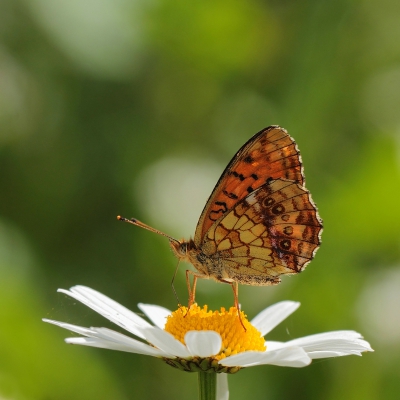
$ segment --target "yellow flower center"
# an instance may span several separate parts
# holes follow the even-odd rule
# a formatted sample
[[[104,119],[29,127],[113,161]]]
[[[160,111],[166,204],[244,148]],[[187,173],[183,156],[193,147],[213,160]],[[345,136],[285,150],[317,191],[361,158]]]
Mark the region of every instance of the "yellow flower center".
[[[218,361],[228,356],[247,351],[265,351],[266,348],[264,339],[261,334],[247,319],[245,314],[241,311],[241,319],[246,329],[245,331],[240,322],[237,309],[232,306],[228,311],[222,307],[220,311],[214,311],[208,310],[207,304],[200,308],[197,304],[193,304],[188,311],[187,307],[181,306],[169,316],[164,329],[173,335],[176,339],[185,344],[184,339],[185,334],[189,331],[196,330],[196,331],[211,330],[219,333],[222,339],[222,346],[220,352],[212,358]]]

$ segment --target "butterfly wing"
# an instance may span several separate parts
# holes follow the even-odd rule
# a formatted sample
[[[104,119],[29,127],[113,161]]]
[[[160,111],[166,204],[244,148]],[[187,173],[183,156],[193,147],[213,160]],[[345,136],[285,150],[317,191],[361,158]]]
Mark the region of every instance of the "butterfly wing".
[[[256,285],[268,285],[280,283],[279,275],[286,274],[294,274],[302,271],[311,260],[320,244],[320,237],[322,230],[322,222],[309,193],[305,188],[293,181],[278,179],[269,182],[258,188],[236,204],[231,210],[214,223],[206,233],[200,247],[202,252],[213,259],[223,270],[221,275],[243,284]]]
[[[257,133],[246,143],[242,147],[229,163],[221,176],[207,202],[198,222],[194,239],[195,244],[199,247],[205,234],[214,222],[249,194],[270,180],[282,178],[291,180],[303,186],[304,180],[301,158],[295,141],[290,137],[285,129],[277,126],[270,126]]]

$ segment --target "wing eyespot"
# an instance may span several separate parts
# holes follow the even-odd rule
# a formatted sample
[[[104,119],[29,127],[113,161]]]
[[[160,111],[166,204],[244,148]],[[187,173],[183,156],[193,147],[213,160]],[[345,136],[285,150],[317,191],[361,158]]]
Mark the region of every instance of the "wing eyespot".
[[[293,227],[291,226],[285,226],[283,230],[284,234],[288,235],[292,235],[293,233]]]
[[[286,251],[290,249],[291,247],[291,241],[287,239],[283,240],[282,239],[279,243],[281,249]]]
[[[275,202],[275,200],[273,198],[269,197],[266,198],[262,200],[262,205],[266,208],[268,208],[272,206]]]
[[[277,215],[281,214],[285,212],[285,209],[283,205],[281,204],[276,204],[275,206],[271,208],[272,213],[276,215]]]

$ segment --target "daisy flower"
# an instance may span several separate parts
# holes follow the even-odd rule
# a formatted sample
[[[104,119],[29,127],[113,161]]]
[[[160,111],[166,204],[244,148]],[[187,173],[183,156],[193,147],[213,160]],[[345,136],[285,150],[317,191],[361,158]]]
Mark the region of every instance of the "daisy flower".
[[[199,372],[200,398],[204,399],[217,388],[217,399],[228,399],[227,374],[237,373],[241,368],[266,364],[290,367],[306,367],[314,359],[352,355],[360,355],[365,351],[373,351],[368,342],[364,340],[360,334],[354,331],[335,331],[317,334],[285,342],[265,341],[264,336],[296,310],[301,303],[290,301],[282,301],[265,309],[249,322],[242,310],[241,317],[246,331],[240,323],[236,308],[232,307],[228,310],[212,311],[194,304],[190,308],[180,307],[174,312],[160,306],[145,304],[138,304],[141,311],[147,316],[151,323],[103,294],[84,286],[74,286],[70,290],[60,289],[58,291],[66,294],[84,304],[138,338],[136,339],[107,328],[87,328],[48,319],[42,320],[83,336],[64,339],[68,343],[148,355],[162,359],[168,364],[183,371]]]

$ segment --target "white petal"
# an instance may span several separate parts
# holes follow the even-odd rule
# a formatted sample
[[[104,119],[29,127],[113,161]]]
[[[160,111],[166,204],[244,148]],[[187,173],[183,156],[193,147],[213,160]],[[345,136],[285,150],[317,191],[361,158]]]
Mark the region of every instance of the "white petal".
[[[300,302],[286,301],[282,301],[271,306],[265,309],[252,319],[251,324],[257,328],[261,333],[262,336],[266,335],[269,332],[279,324],[291,314],[300,306]]]
[[[187,358],[191,356],[189,352],[183,344],[179,340],[175,339],[173,335],[167,332],[155,327],[145,328],[143,331],[146,337],[146,340],[152,344],[166,353],[171,354],[175,356],[183,358]]]
[[[88,338],[72,338],[66,339],[66,343],[81,344],[89,346],[105,348],[135,353],[160,357],[161,356],[169,357],[173,356],[160,350],[115,331],[105,328],[86,328],[70,324],[52,320],[43,319],[43,321],[53,324],[73,332],[75,332],[90,337]]]
[[[297,367],[303,367],[310,364],[311,360],[305,351],[300,347],[296,346],[292,346],[272,351],[256,352],[251,351],[230,356],[218,362],[226,367],[227,366],[239,366],[246,367],[267,364],[280,366]]]
[[[217,373],[217,383],[216,400],[229,400],[229,394],[228,381],[227,374],[223,373],[219,373],[218,375]]]
[[[94,290],[84,286],[73,286],[70,290],[58,289],[58,291],[66,294],[74,298],[92,309],[116,324],[137,336],[143,338],[143,335],[139,327],[147,327],[151,326],[147,321],[118,303],[104,295]]]
[[[131,345],[128,346],[123,344],[96,338],[73,337],[75,338],[65,338],[65,342],[69,344],[75,344],[107,349],[134,353],[139,354],[147,355],[157,357],[170,357],[160,350],[154,348],[141,342],[137,341],[137,346],[135,347]]]
[[[266,356],[270,356],[264,358],[264,363],[280,366],[297,367],[303,367],[308,365],[311,363],[311,359],[304,350],[300,347],[293,346],[283,349],[278,349],[270,352],[266,352]]]
[[[94,331],[88,328],[86,328],[66,323],[48,319],[42,319],[43,322],[46,322],[60,327],[79,334],[86,336],[92,336],[96,333]]]
[[[346,353],[334,351],[318,351],[314,352],[309,352],[308,355],[309,355],[311,359],[317,359],[326,358],[337,357],[341,356],[354,355],[360,356],[363,355],[359,352],[353,351],[355,352],[346,352]]]
[[[139,303],[138,306],[154,324],[156,326],[160,328],[160,329],[164,329],[167,317],[173,313],[169,310],[163,307],[155,305]]]
[[[188,350],[192,356],[209,357],[217,354],[221,350],[222,342],[222,338],[217,332],[213,331],[190,331],[185,334],[184,340],[186,344]]]
[[[340,331],[332,331],[316,334],[306,336],[301,338],[295,339],[291,341],[292,343],[296,341],[301,341],[303,344],[312,343],[321,339],[335,339],[339,338],[348,339],[362,339],[362,335],[359,333],[355,331],[342,330]]]
[[[111,330],[107,328],[91,328],[95,331],[100,339],[104,339],[110,341],[111,341],[132,347],[138,352],[137,350],[142,349],[146,349],[151,348],[150,355],[159,355],[171,358],[172,357],[176,357],[172,354],[164,351],[132,338],[115,331]]]
[[[234,355],[227,357],[226,358],[219,361],[219,364],[230,367],[237,366],[246,367],[244,366],[249,366],[258,365],[259,363],[260,358],[266,353],[264,352],[248,351],[246,352],[245,352]]]
[[[286,347],[286,343],[282,342],[272,341],[265,341],[266,351],[271,351],[279,349]]]
[[[322,352],[326,353],[328,357],[350,355],[354,354],[359,355],[364,351],[373,351],[369,343],[362,339],[362,336],[358,333],[354,331],[335,331],[312,335],[290,341],[285,344],[288,345],[295,345],[303,347],[306,352],[308,353],[311,358],[322,358]]]

